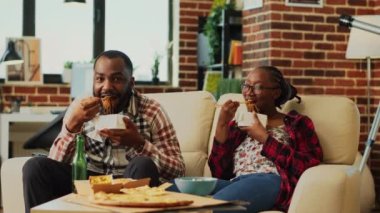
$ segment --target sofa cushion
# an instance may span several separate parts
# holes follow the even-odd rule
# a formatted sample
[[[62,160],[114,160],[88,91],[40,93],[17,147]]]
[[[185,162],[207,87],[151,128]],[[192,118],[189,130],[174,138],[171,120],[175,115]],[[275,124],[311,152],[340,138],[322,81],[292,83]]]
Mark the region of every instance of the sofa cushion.
[[[204,176],[204,172],[203,168],[204,168],[207,162],[208,157],[206,153],[202,151],[197,151],[193,152],[189,151],[186,151],[182,153],[186,166],[185,176]]]
[[[186,168],[186,175],[191,176],[198,175],[202,176],[204,167],[208,153],[208,142],[215,109],[215,100],[211,93],[204,91],[195,91],[191,92],[187,92],[165,93],[145,94],[154,99],[160,103],[168,114],[170,119],[171,120],[176,131],[182,153],[184,157]]]

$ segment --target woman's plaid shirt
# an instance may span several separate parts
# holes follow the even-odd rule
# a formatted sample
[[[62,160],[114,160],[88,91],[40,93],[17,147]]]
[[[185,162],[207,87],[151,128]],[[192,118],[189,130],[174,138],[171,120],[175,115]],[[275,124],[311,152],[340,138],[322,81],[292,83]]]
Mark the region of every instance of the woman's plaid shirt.
[[[103,174],[112,174],[116,176],[122,176],[129,160],[137,156],[147,156],[153,159],[159,170],[161,181],[167,181],[180,176],[184,176],[185,167],[182,155],[181,154],[178,140],[172,124],[166,113],[159,103],[154,100],[142,95],[133,89],[133,94],[128,105],[122,113],[127,116],[133,121],[140,133],[145,139],[145,143],[141,150],[137,150],[133,148],[124,146],[112,146],[109,141],[98,141],[87,136],[85,149],[88,162],[88,170]],[[50,150],[49,157],[62,162],[71,163],[74,154],[76,133],[70,133],[66,128],[64,124],[60,133],[54,142]],[[95,128],[93,122],[86,122],[84,125],[84,132],[89,132]],[[67,113],[71,112],[68,109]]]
[[[278,142],[274,137],[269,136],[263,147],[261,154],[266,157],[274,163],[281,177],[280,191],[276,201],[275,207],[280,210],[287,211],[296,185],[301,175],[306,169],[319,164],[323,160],[322,150],[312,122],[307,116],[304,116],[295,111],[291,111],[286,116],[284,120],[285,128],[288,133],[290,138],[289,145]],[[239,129],[233,120],[229,125],[228,139],[223,145],[214,140],[212,149],[209,160],[209,165],[213,176],[219,178],[228,180],[234,177],[233,170],[233,154],[235,150],[244,140],[248,135]]]

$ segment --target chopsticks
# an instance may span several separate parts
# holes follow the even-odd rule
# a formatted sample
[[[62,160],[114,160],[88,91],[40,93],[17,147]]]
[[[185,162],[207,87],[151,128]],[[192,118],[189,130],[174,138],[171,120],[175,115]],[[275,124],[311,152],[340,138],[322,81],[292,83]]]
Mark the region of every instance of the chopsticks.
[[[222,104],[215,104],[215,107],[221,107],[224,105]],[[239,102],[239,104],[247,104],[250,102]]]
[[[240,101],[239,104],[246,104],[248,107],[249,104],[253,104],[253,107],[255,112],[259,112],[259,110],[257,106],[256,105],[256,104],[251,103],[253,102],[247,101]],[[217,107],[221,107],[224,105],[222,104],[215,104],[215,107],[219,108]]]

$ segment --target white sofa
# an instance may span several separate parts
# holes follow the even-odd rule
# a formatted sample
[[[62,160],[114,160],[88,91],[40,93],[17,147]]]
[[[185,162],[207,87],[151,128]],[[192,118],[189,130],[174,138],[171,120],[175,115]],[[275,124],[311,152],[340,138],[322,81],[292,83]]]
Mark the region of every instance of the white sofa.
[[[283,107],[283,112],[292,109],[296,109],[301,113],[305,114],[312,118],[324,152],[324,164],[308,169],[302,176],[295,190],[289,212],[332,213],[342,212],[347,213],[369,212],[374,205],[375,196],[373,178],[367,167],[361,175],[357,170],[361,156],[357,152],[359,139],[360,117],[356,105],[349,98],[334,96],[302,96],[302,101],[300,105],[290,102]],[[147,94],[160,102],[168,113],[176,130],[185,162],[187,176],[209,176],[210,172],[207,165],[207,159],[212,141],[219,109],[215,107],[216,101],[210,93],[202,91],[194,92]],[[24,163],[29,157],[20,157],[7,160],[3,164],[1,170],[1,178],[3,209],[5,213],[12,212],[24,212],[21,176],[21,169]],[[228,94],[222,96],[218,102],[223,103],[226,99],[242,100],[242,96],[238,94]]]

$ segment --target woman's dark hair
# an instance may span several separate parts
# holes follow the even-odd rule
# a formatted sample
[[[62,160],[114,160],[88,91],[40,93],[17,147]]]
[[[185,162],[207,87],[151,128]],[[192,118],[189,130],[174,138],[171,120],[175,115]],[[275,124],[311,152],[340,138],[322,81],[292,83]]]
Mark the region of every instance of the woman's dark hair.
[[[129,57],[124,53],[120,51],[116,50],[108,50],[103,52],[97,56],[94,62],[94,68],[95,70],[95,66],[99,58],[103,56],[108,58],[110,59],[117,58],[121,58],[124,62],[125,66],[127,69],[130,75],[132,76],[133,72],[133,65]]]
[[[272,66],[262,66],[257,68],[266,72],[269,72],[273,81],[279,84],[280,90],[281,88],[281,93],[279,97],[275,100],[275,103],[276,107],[281,108],[281,105],[294,98],[297,98],[299,103],[301,102],[301,98],[297,95],[297,89],[285,80],[282,73],[276,67]]]

